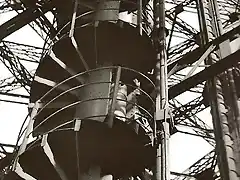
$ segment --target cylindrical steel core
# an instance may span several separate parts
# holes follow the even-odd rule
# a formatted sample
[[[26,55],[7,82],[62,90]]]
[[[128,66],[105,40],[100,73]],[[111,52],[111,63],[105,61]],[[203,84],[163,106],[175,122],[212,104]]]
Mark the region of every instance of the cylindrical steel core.
[[[101,0],[98,4],[96,11],[95,17],[95,21],[117,21],[119,17],[119,15],[120,1],[118,0]]]
[[[88,73],[84,79],[85,79],[86,84],[90,84],[78,90],[79,95],[79,99],[86,102],[81,103],[77,106],[76,111],[75,118],[82,119],[88,119],[95,120],[103,122],[108,112],[108,108],[110,87],[110,82],[112,75],[111,69],[105,69],[97,71],[89,73]]]

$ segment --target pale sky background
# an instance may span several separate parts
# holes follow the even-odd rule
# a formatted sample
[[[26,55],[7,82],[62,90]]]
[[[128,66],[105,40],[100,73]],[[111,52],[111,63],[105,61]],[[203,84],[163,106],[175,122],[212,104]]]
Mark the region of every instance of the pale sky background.
[[[199,159],[212,150],[212,146],[209,145],[206,141],[201,138],[194,136],[177,133],[172,135],[170,141],[170,167],[171,171],[179,172],[183,171]],[[0,142],[2,143],[15,144],[19,129],[24,119],[27,114],[27,106],[11,103],[0,102]],[[25,27],[14,33],[5,39],[5,40],[17,42],[41,47],[43,45],[43,41],[29,26],[25,26]],[[179,16],[187,20],[188,23],[197,28],[198,28],[197,22],[196,18],[197,18],[196,14],[190,13],[183,13]],[[211,126],[211,117],[208,108],[198,115]],[[0,80],[11,75],[7,70],[1,62],[0,65]],[[12,11],[11,13],[0,14],[0,24],[1,24],[15,15]],[[188,98],[189,94],[178,97],[183,104],[195,98]],[[33,66],[29,69],[36,69],[36,63],[35,65],[31,63],[27,66]],[[188,128],[182,128],[180,130],[193,132]],[[1,99],[7,99],[3,96],[0,96]],[[22,90],[14,91],[15,92],[22,92]],[[179,43],[180,40],[175,43]]]

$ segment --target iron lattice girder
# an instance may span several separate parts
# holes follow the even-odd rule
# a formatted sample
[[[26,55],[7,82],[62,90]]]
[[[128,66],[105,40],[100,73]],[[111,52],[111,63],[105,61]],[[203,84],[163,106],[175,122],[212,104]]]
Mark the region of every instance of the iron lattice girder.
[[[188,103],[184,105],[183,105],[178,101],[175,99],[171,100],[175,103],[172,103],[172,105],[175,109],[173,112],[173,114],[175,114],[174,118],[175,122],[175,125],[183,125],[188,127],[192,127],[192,128],[195,132],[197,137],[198,136],[204,138],[207,142],[213,146],[215,145],[214,137],[212,133],[209,131],[210,129],[206,123],[199,118],[196,114],[202,110],[205,109],[205,106],[203,106],[203,101],[202,97],[199,97]],[[175,106],[181,106],[179,107],[175,108],[177,107]],[[199,103],[200,101],[200,105]],[[202,109],[201,107],[202,105]]]
[[[184,120],[185,120],[185,119],[184,115],[187,114],[191,113],[191,115],[195,115],[205,109],[207,108],[204,105],[204,101],[202,96],[199,96],[188,103],[183,105],[184,104],[180,104],[179,103],[180,107],[176,107],[176,105],[175,106],[176,108],[174,109],[172,113],[174,114],[175,123],[177,123],[177,124]]]
[[[238,62],[238,58],[240,55],[240,50],[238,50],[238,51],[230,55],[214,64],[197,74],[193,76],[192,76],[176,85],[170,87],[169,92],[169,98],[171,99],[195,86],[200,83],[224,71],[233,66]],[[175,68],[174,73],[182,69],[188,65],[193,63],[198,59],[195,57],[200,57],[211,44],[216,45],[218,45],[226,40],[232,39],[235,35],[239,33],[240,29],[240,26],[237,26],[237,27],[225,34],[214,40],[204,48],[203,49],[199,48],[195,49],[194,51],[189,53],[189,54],[178,61],[173,63],[168,66],[169,71],[174,68]]]
[[[21,72],[22,70],[21,68],[24,68],[24,72],[26,71],[28,74],[28,70],[21,65],[20,66],[21,61],[25,61],[29,62],[38,63],[40,60],[43,49],[38,47],[12,42],[8,41],[2,41],[4,49],[3,47],[2,51],[3,50],[7,47],[4,46],[7,46],[8,50],[11,54],[10,58],[2,59],[4,62],[9,60],[7,59],[11,59],[11,62],[14,62],[20,65],[13,66],[18,68],[10,72],[16,72],[13,76],[2,79],[0,79],[0,92],[5,93],[18,89],[24,86],[29,86],[29,83],[31,83],[32,79],[33,78],[28,75],[31,78],[27,80],[30,81],[24,84],[17,80],[21,79],[25,79],[26,76],[22,76],[22,73],[18,73],[19,71]],[[7,51],[5,54],[8,55]],[[9,64],[10,63],[6,64],[9,65]],[[14,56],[15,58],[12,57]],[[29,88],[31,87],[26,87]]]
[[[8,41],[2,41],[10,50],[14,55],[18,56],[20,60],[22,60],[30,62],[39,63],[42,55],[42,53],[44,49],[39,47],[33,46],[28,45],[14,42]]]
[[[172,63],[180,59],[185,55],[187,54],[185,53],[189,53],[189,50],[191,53],[191,49],[195,46],[193,45],[196,45],[196,42],[195,41],[191,39],[188,39],[184,41],[179,44],[176,45],[171,47],[168,52],[168,63]]]
[[[178,18],[174,18],[174,15],[168,14],[166,12],[166,18],[168,19],[166,19],[169,23],[174,24],[175,24],[175,25],[178,30],[178,32],[182,33],[189,37],[189,38],[193,38],[198,32],[196,29],[191,26],[181,19],[177,17]]]
[[[171,1],[172,5],[173,4],[177,5],[166,12],[167,21],[171,24],[173,25],[176,23],[180,26],[175,27],[177,28],[181,28],[177,31],[180,33],[182,33],[188,36],[189,35],[190,35],[188,39],[186,41],[176,45],[176,46],[171,47],[168,52],[168,59],[172,60],[170,61],[174,61],[178,60],[194,48],[198,44],[197,39],[197,37],[198,31],[194,29],[194,28],[187,24],[183,21],[181,19],[176,19],[176,22],[174,23],[174,14],[179,10],[177,10],[179,6],[185,7],[191,4],[195,3],[195,1],[193,0],[185,0],[183,1]],[[230,1],[218,1],[219,5],[225,7],[227,3],[231,8],[233,5]],[[230,16],[230,11],[228,14],[229,18]],[[237,6],[236,2],[234,5],[235,6]],[[169,4],[170,2],[170,1],[168,2]],[[179,21],[178,23],[177,20]]]
[[[32,80],[32,76],[28,71],[21,63],[18,57],[11,52],[11,51],[5,43],[2,43],[1,47],[0,45],[0,53],[1,57],[0,59],[2,62],[8,69],[16,79],[21,85],[23,87],[29,92],[30,85]]]
[[[10,77],[3,79],[0,80],[0,92],[6,93],[16,89],[18,89],[22,87],[20,83],[19,84],[13,75],[12,77]]]
[[[33,10],[27,9],[29,10],[26,10],[20,14],[11,19],[0,26],[0,32],[2,32],[0,36],[1,41],[3,39],[14,32],[18,30],[29,23],[34,20],[41,15],[41,12],[38,10]]]
[[[214,171],[216,166],[216,160],[217,158],[215,150],[213,150],[211,151],[195,163],[190,167],[183,172],[184,174],[188,174],[188,175],[197,177],[199,174],[209,169],[212,169],[214,173]],[[175,180],[183,180],[190,179],[189,176],[179,176],[174,179]],[[211,178],[210,176],[209,178]]]
[[[193,0],[179,0],[175,1],[171,0],[167,1],[169,0],[166,0],[166,3],[170,4],[174,4],[175,6],[172,8],[166,11],[167,14],[172,15],[173,15],[178,12],[180,6],[182,8],[186,7],[189,7],[190,4],[191,6],[194,2],[194,6],[196,4],[195,2],[197,1]]]
[[[35,20],[53,8],[50,3],[46,3],[41,6],[41,8],[37,7],[29,9],[24,10],[24,11],[11,19],[0,26],[0,33],[1,31],[0,38],[1,40],[26,25]]]
[[[168,69],[169,71],[175,67],[176,66],[177,66],[176,71],[175,69],[174,73],[182,69],[190,64],[194,63],[205,51],[211,44],[219,46],[218,45],[221,43],[229,39],[233,39],[236,34],[239,34],[240,30],[240,26],[238,26],[236,27],[230,31],[215,39],[207,45],[204,47],[200,47],[196,49],[195,49],[184,56],[180,59],[176,61],[173,61],[168,64]],[[176,50],[178,47],[177,45]]]
[[[183,80],[187,79],[186,77],[187,75],[183,73],[184,74],[178,73],[176,73],[172,75],[170,75],[171,73],[170,71],[168,81],[169,87],[170,87],[182,82]],[[190,92],[202,94],[204,90],[205,84],[204,82],[203,82],[188,90]]]
[[[171,87],[169,90],[169,98],[171,99],[177,96],[191,88],[198,84],[211,78],[219,74],[235,65],[240,60],[238,59],[240,56],[240,50],[238,50],[238,51],[230,55],[214,64],[202,71],[192,76],[187,79],[176,85]]]
[[[194,48],[195,50],[195,47],[198,43],[198,37],[197,39],[198,32],[193,28],[187,24],[180,20],[178,24],[182,26],[183,29],[180,28],[179,32],[185,34],[185,35],[189,35],[191,34],[194,36],[191,36],[185,41],[170,48],[168,52],[168,59],[172,61],[173,62],[178,60],[185,55]],[[166,12],[167,21],[171,24],[175,25],[174,24],[174,14],[179,10],[177,10],[179,6],[185,7],[189,5],[194,3],[196,1],[190,0],[186,0],[182,1],[169,1],[168,3],[173,2],[171,3],[177,5]],[[219,5],[222,6],[226,6],[227,3],[228,5],[234,9],[230,1],[218,1]],[[229,18],[230,16],[230,11],[228,14]],[[195,55],[199,53],[195,51],[196,52]],[[237,6],[237,4],[234,5],[235,6]]]
[[[11,158],[13,154],[14,153],[10,152],[9,148],[17,150],[15,149],[19,148],[15,145],[7,144],[3,143],[0,143],[0,179],[4,178],[3,177],[3,175],[1,178],[1,173],[4,173],[4,169],[9,165],[11,160],[12,160]]]
[[[174,16],[179,14],[180,13],[184,11],[184,7],[189,5],[195,3],[195,0],[186,0],[184,1],[174,1],[175,6],[176,5],[174,8],[170,8],[172,9],[166,11],[166,18],[170,20],[171,21],[166,20],[169,22],[176,23],[176,24],[180,28],[179,31],[187,35],[192,35],[190,36],[197,34],[198,32],[195,28],[191,26],[187,23],[178,17],[175,20]]]
[[[1,14],[12,11],[11,5],[10,5],[4,0],[2,0],[0,3],[0,14]]]
[[[11,22],[7,23],[4,24],[9,27],[11,27],[8,25],[15,24],[14,27],[12,27],[10,28],[14,31],[14,28],[16,28],[15,30],[20,29],[16,27],[15,26],[25,26],[20,24],[20,22],[21,24],[24,20],[28,22],[26,24],[30,23],[30,22],[35,20],[42,15],[38,14],[41,12],[37,10],[39,7],[34,10],[28,9],[26,10],[22,13],[15,17],[19,20],[18,21],[14,21],[15,18],[13,18]],[[173,8],[168,11],[166,11],[166,16],[169,20],[169,23],[173,22],[174,18],[173,15],[177,10],[179,6],[188,6],[188,5],[193,3],[195,1],[191,0],[187,0],[185,1],[176,1],[172,2],[177,6]],[[180,19],[176,19],[179,20],[175,23],[179,26],[179,32],[184,33],[186,33],[186,35],[190,35],[191,33],[193,35],[197,33],[197,31],[192,27],[182,20]],[[55,31],[49,23],[45,17],[44,19],[40,19],[40,21],[36,22],[39,26],[40,27],[46,30],[45,26],[42,26],[41,23],[46,24],[47,24],[48,30],[52,31],[51,35],[55,33]],[[23,6],[20,4],[16,4],[16,5],[8,3],[9,4],[4,3],[3,7],[8,9],[11,8],[15,10],[19,10],[19,7],[22,11],[23,10]],[[43,14],[50,9],[45,7],[46,4],[42,4],[44,5],[41,8],[41,10]],[[3,33],[2,37],[9,35],[10,34],[4,35]],[[25,17],[29,17],[31,19],[29,19]],[[1,31],[4,32],[8,32],[6,31]]]
[[[194,110],[195,111],[198,111],[196,110],[197,108],[198,107],[194,107],[189,104],[189,106],[184,105],[183,106],[185,109],[179,112],[179,113],[183,114],[181,113],[186,113],[186,114],[190,111],[192,114]],[[186,63],[182,66],[180,67],[183,67],[189,65],[187,64],[189,63]],[[181,2],[185,3],[188,1],[178,1],[180,0],[176,1],[177,2]],[[179,118],[180,119],[184,117],[182,116],[181,116],[177,118]],[[193,61],[197,59],[196,58],[192,58]],[[199,168],[199,166],[194,166],[197,168]],[[183,48],[184,49],[180,51],[187,50]],[[197,105],[201,106],[201,102],[200,104]],[[0,32],[4,32],[6,31],[2,31]],[[178,114],[178,113],[177,111],[176,114]],[[194,42],[193,46],[195,44]],[[175,52],[176,53],[174,50],[173,53]],[[188,108],[189,107],[189,110]]]
[[[184,117],[186,117],[185,121],[183,121],[178,125],[188,126],[186,127],[191,127],[192,129],[196,134],[189,133],[185,132],[182,133],[184,133],[201,137],[202,138],[207,141],[210,145],[215,146],[215,140],[213,134],[209,129],[210,128],[207,128],[205,123],[202,123],[203,121],[195,115],[191,116],[187,115]],[[180,130],[179,132],[181,132]]]
[[[229,0],[228,1],[224,0],[217,0],[217,4],[218,2],[221,18],[221,19],[223,23],[224,24],[228,22],[230,22],[231,14],[235,12],[239,12],[240,7],[240,3],[239,1]],[[196,8],[195,3],[194,6],[192,4],[196,1],[194,0],[176,0],[178,1],[168,0],[170,1],[166,1],[166,3],[173,4],[176,6],[167,11],[168,13],[173,14],[176,12],[176,8],[179,6],[187,7]]]
[[[19,11],[24,11],[27,9],[36,9],[43,13],[42,14],[31,22],[29,24],[36,33],[43,39],[45,39],[44,34],[49,35],[52,39],[56,35],[56,31],[54,27],[53,26],[54,22],[53,24],[48,20],[44,14],[45,9],[46,7],[48,8],[46,5],[47,2],[41,1],[36,2],[32,1],[32,2],[30,1],[23,3],[25,1],[20,1],[22,2],[15,2],[13,3],[14,5],[11,4],[11,2],[8,2],[8,5],[12,7],[12,9],[16,11],[19,15]],[[49,11],[51,9],[52,9],[49,4]],[[38,27],[40,28],[37,28]]]

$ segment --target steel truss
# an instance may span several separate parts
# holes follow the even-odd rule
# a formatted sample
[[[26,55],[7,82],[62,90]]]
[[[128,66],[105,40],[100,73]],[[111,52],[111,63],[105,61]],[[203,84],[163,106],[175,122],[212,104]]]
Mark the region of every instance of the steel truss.
[[[220,19],[225,30],[224,34],[212,40],[203,47],[200,44],[200,36],[202,32],[189,24],[185,19],[180,16],[185,13],[193,13],[197,15],[197,5],[196,0],[167,0],[166,3],[172,6],[166,10],[166,24],[168,25],[169,33],[167,44],[168,68],[169,96],[174,120],[176,125],[181,125],[192,128],[195,133],[189,134],[198,136],[203,138],[213,146],[215,146],[213,131],[197,114],[207,108],[209,104],[205,102],[204,95],[205,81],[215,76],[236,65],[240,56],[239,50],[216,63],[212,65],[203,65],[203,61],[213,52],[219,49],[219,45],[227,41],[231,42],[239,36],[240,29],[240,25],[234,25],[240,20],[236,17],[240,12],[240,2],[236,0],[218,0]],[[4,23],[0,27],[0,39],[2,40],[0,44],[0,59],[3,65],[8,69],[12,76],[0,79],[0,95],[7,97],[3,101],[15,103],[27,104],[20,99],[29,97],[24,94],[16,94],[11,92],[22,87],[29,93],[31,82],[35,72],[22,64],[29,62],[38,64],[45,50],[45,47],[41,48],[12,42],[4,41],[3,39],[24,26],[28,24],[34,29],[41,38],[45,39],[47,45],[50,39],[56,35],[55,22],[51,23],[45,15],[46,12],[53,11],[53,7],[50,1],[40,1],[34,4],[27,4],[20,1],[8,0],[0,0],[0,14],[6,13],[10,11],[14,11],[18,13],[15,17]],[[175,173],[176,176],[175,180],[186,179],[199,178],[201,174],[210,170],[214,172],[211,178],[220,178],[216,168],[217,151],[212,151],[205,156],[182,173]],[[188,103],[182,102],[178,98],[185,92],[190,92],[195,94],[194,98],[189,97]],[[7,152],[4,148],[8,146],[15,147],[10,145],[0,144],[0,160]],[[19,101],[12,101],[10,97],[18,97]]]

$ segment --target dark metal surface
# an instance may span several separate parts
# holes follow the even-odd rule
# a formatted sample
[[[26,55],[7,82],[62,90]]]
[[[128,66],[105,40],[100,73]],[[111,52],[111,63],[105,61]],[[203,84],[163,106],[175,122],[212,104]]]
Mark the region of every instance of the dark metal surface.
[[[200,83],[209,79],[232,67],[237,64],[239,60],[238,58],[240,55],[240,50],[238,50],[238,51],[221,60],[214,64],[197,74],[189,78],[174,86],[169,89],[169,95],[170,99],[175,97],[180,94],[193,87]]]

